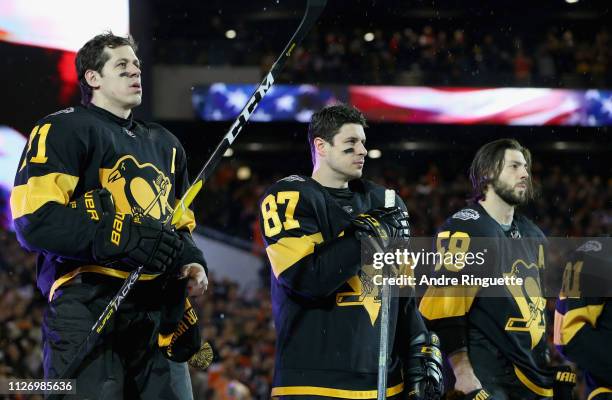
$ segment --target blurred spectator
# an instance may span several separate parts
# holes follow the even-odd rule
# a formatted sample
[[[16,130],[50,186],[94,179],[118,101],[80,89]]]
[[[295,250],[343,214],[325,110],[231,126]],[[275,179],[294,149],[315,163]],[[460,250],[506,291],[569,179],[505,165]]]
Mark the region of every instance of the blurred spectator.
[[[304,44],[296,49],[282,74],[282,79],[289,82],[375,84],[475,85],[520,86],[530,85],[560,87],[600,87],[612,85],[612,75],[608,70],[612,57],[609,34],[606,28],[593,27],[581,30],[581,36],[577,37],[571,29],[558,30],[552,27],[544,34],[531,33],[528,39],[507,38],[510,28],[485,31],[474,29],[453,29],[441,24],[437,26],[427,24],[420,29],[408,28],[402,30],[384,29],[356,29],[320,28],[312,31]],[[211,36],[207,52],[192,52],[193,43],[157,40],[157,63],[178,63],[216,65],[258,65],[267,72],[278,53],[270,43],[265,45],[248,35],[229,41],[223,39],[220,32]],[[218,17],[214,17],[211,26],[219,24]],[[176,47],[181,55],[176,57]]]

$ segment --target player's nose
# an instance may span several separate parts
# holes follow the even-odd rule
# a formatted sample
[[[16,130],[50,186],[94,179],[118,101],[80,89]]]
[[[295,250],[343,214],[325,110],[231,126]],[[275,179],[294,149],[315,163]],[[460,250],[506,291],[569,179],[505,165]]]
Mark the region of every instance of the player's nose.
[[[356,154],[365,156],[367,154],[367,150],[365,146],[362,142],[360,142],[355,146],[357,146],[356,150]]]

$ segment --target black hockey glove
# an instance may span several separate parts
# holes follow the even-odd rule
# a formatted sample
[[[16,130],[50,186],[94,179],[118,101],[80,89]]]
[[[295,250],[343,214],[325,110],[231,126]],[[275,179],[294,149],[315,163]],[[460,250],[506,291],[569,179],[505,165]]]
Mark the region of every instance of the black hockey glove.
[[[413,338],[410,344],[409,357],[405,362],[404,385],[408,400],[439,400],[444,390],[442,370],[443,361],[439,345],[439,339],[435,333],[431,332],[427,333],[424,332]]]
[[[576,375],[569,366],[559,366],[554,369],[553,392],[553,400],[573,400],[573,390],[576,383]]]
[[[111,193],[106,189],[98,189],[87,192],[81,197],[69,203],[69,206],[82,212],[87,214],[91,220],[97,223],[101,220],[105,211],[109,212],[114,209],[114,207]]]
[[[74,202],[74,208],[82,208],[89,214],[91,219],[99,218],[98,225],[93,242],[92,249],[93,257],[95,261],[105,265],[120,263],[135,268],[143,264],[147,271],[154,273],[163,273],[168,267],[173,266],[183,247],[183,243],[179,235],[155,219],[148,217],[135,217],[129,214],[116,213],[112,201],[111,195],[107,190],[103,189],[90,192]]]
[[[172,324],[168,321],[162,320],[159,333],[158,344],[161,349],[164,356],[169,359],[178,362],[184,362],[189,360],[193,355],[197,353],[201,346],[201,336],[198,321],[198,317],[196,312],[187,298],[184,297],[182,318],[176,323]],[[180,281],[175,284],[182,285]],[[166,311],[164,308],[162,315]],[[182,291],[185,292],[185,287]]]
[[[375,240],[382,249],[386,249],[392,240],[408,239],[410,236],[409,217],[407,212],[396,206],[391,208],[377,208],[358,215],[351,221],[355,234],[358,239],[369,237]]]

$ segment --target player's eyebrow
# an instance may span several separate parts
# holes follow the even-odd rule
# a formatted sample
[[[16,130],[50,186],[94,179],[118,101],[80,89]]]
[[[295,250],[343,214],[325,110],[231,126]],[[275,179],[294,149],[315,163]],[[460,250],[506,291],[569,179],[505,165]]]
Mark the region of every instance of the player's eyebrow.
[[[366,141],[365,139],[360,139],[359,137],[355,136],[349,136],[351,137],[347,137],[344,141],[344,143],[347,143],[361,141],[363,143],[367,142]]]
[[[124,57],[119,59],[118,59],[115,64],[118,65],[119,63],[124,62],[129,63],[130,61],[130,60]],[[134,59],[132,62],[139,67],[141,66],[141,63],[139,59]]]

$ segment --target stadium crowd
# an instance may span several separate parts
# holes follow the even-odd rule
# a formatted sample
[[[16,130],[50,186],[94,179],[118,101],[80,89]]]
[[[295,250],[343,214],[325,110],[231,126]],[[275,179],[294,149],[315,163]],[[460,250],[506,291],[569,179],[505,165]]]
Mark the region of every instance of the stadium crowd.
[[[454,29],[447,24],[428,24],[420,28],[355,30],[320,29],[312,33],[303,45],[296,49],[281,78],[284,82],[377,84],[432,85],[584,87],[610,87],[612,76],[607,72],[612,62],[612,49],[608,29],[593,27],[578,30],[562,27],[539,28],[538,33],[520,34],[510,26],[493,28],[473,27]],[[277,56],[278,49],[271,45],[269,38],[245,36],[238,30],[229,47],[225,27],[216,16],[211,22],[210,42],[204,50],[196,42],[185,40],[159,41],[156,47],[156,63],[220,66],[260,65],[262,71],[268,71]]]
[[[568,170],[558,165],[545,164],[536,160],[533,167],[533,174],[539,194],[531,205],[524,208],[524,212],[537,223],[547,236],[595,236],[608,233],[612,218],[612,181],[606,171],[596,174],[589,173],[577,165]],[[446,177],[437,164],[431,164],[415,179],[409,177],[400,169],[383,169],[375,180],[384,186],[394,188],[406,202],[411,216],[411,228],[414,236],[426,236],[434,234],[437,227],[441,225],[451,212],[464,206],[470,195],[470,183],[465,175],[453,170],[454,174]],[[257,225],[258,201],[268,187],[283,175],[271,176],[265,179],[255,173],[247,182],[239,180],[236,169],[229,164],[225,164],[220,171],[208,184],[206,195],[195,201],[202,212],[198,214],[200,224],[221,230],[229,234],[252,240],[256,246],[261,244]]]
[[[196,300],[203,329],[203,337],[211,341],[216,355],[214,362],[206,372],[193,370],[192,379],[195,397],[215,400],[268,399],[273,368],[274,338],[268,282],[265,278],[260,291],[254,296],[246,297],[236,283],[225,279],[217,279],[212,275],[207,293]],[[13,233],[3,228],[0,232],[0,352],[0,377],[41,377],[41,325],[44,300],[35,286],[35,256],[21,249]],[[572,170],[562,170],[561,166],[545,167],[536,163],[534,170],[542,195],[528,210],[548,236],[592,236],[609,231],[612,220],[612,179],[607,175],[600,176],[589,174],[578,167]],[[259,198],[270,181],[262,181],[255,176],[249,181],[238,181],[232,167],[226,163],[209,185],[199,204],[200,224],[220,229],[231,235],[252,239],[255,247],[262,244],[257,234],[256,217]],[[467,180],[461,173],[450,179],[443,178],[437,165],[433,165],[415,181],[408,181],[396,172],[386,170],[380,183],[396,188],[409,207],[414,235],[429,235],[454,210],[462,206],[469,193]],[[551,353],[558,363],[562,361],[551,344]]]

